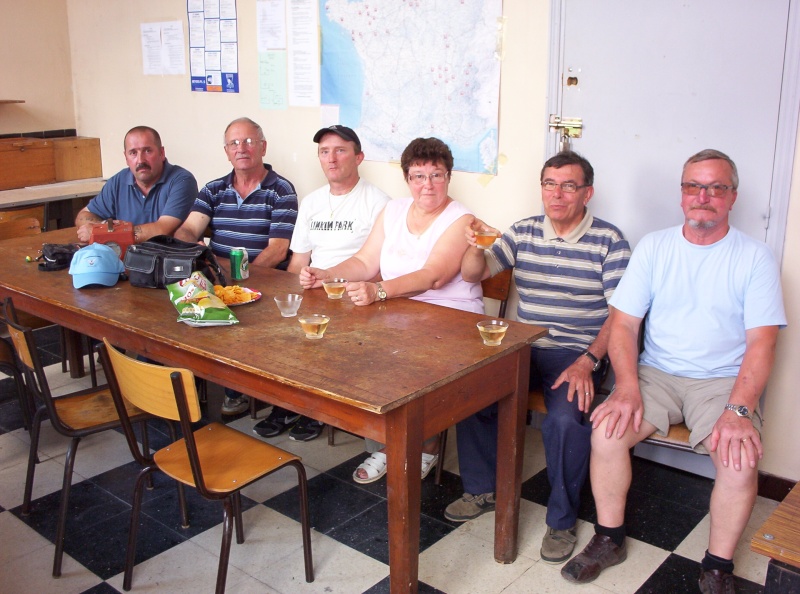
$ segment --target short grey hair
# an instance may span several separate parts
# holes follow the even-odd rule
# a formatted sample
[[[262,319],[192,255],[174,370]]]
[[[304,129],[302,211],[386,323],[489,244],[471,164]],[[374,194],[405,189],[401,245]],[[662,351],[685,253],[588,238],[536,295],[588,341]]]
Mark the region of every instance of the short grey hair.
[[[685,172],[686,167],[692,164],[710,160],[722,160],[728,163],[731,169],[731,183],[734,190],[738,190],[739,180],[738,171],[736,165],[732,159],[726,154],[714,149],[705,149],[688,158],[683,167],[683,172]]]
[[[266,140],[263,130],[260,125],[251,119],[247,117],[242,117],[234,120],[229,123],[224,132],[223,139],[223,143],[225,143],[225,138],[230,127],[236,124],[240,123],[244,123],[249,125],[256,129],[260,140]]]

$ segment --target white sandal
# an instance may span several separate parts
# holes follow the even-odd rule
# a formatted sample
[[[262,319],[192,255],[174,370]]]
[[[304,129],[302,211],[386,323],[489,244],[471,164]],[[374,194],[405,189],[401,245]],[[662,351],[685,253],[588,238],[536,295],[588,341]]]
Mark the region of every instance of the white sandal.
[[[361,464],[358,467],[353,474],[353,480],[360,484],[367,484],[377,481],[385,475],[387,470],[387,459],[385,453],[381,452],[375,452]],[[365,470],[367,474],[367,478],[361,478],[358,474],[359,469]]]
[[[423,452],[422,455],[421,475],[421,479],[424,480],[436,465],[438,461],[438,454],[428,454]]]

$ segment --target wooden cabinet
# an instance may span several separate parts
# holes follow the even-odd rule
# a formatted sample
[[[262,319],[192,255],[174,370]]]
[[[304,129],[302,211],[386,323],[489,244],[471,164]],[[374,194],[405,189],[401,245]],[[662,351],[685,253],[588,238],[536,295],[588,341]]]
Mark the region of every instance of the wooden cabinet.
[[[56,182],[101,177],[102,173],[100,142],[98,138],[80,137],[53,138],[55,166],[55,174]]]
[[[10,138],[8,139],[0,139],[0,190],[19,188],[28,186],[52,183],[56,181],[54,150],[54,145],[52,140],[29,138]]]

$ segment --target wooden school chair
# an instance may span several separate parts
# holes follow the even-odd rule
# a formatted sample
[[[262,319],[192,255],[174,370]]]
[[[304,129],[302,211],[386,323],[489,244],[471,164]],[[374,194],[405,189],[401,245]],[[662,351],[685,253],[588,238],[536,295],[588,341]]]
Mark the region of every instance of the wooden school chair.
[[[3,316],[8,326],[10,337],[22,366],[29,397],[35,402],[36,409],[32,420],[30,449],[22,509],[22,515],[28,515],[31,510],[31,500],[35,469],[38,459],[38,448],[42,421],[48,417],[55,431],[71,439],[66,455],[60,505],[56,531],[53,576],[60,577],[61,571],[66,525],[66,519],[74,464],[78,446],[82,438],[103,431],[120,427],[120,420],[110,392],[106,386],[92,388],[53,397],[35,345],[32,329],[19,324],[11,299],[6,297],[3,306]],[[148,418],[142,411],[126,404],[131,420],[142,423],[143,446],[147,447],[147,434],[144,421]]]
[[[135,485],[123,584],[124,591],[131,589],[144,481],[157,469],[184,485],[194,487],[205,499],[222,501],[223,507],[223,531],[216,585],[217,594],[224,593],[234,524],[237,544],[244,543],[240,491],[246,486],[287,466],[294,467],[298,475],[301,523],[306,582],[314,582],[306,475],[300,458],[251,436],[219,423],[211,423],[194,431],[192,424],[201,420],[201,410],[193,374],[188,370],[145,363],[125,356],[105,339],[99,349],[111,391],[122,421],[122,426],[135,459],[144,466],[138,477]],[[143,410],[172,422],[179,422],[183,438],[151,455],[148,449],[138,446],[125,406],[128,400]],[[188,513],[185,505],[181,505],[183,525],[188,527]]]

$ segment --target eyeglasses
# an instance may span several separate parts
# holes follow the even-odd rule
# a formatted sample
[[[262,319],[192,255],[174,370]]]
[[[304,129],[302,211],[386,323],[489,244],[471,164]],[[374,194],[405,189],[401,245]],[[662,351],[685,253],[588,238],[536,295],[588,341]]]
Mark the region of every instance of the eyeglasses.
[[[706,185],[689,182],[681,183],[681,188],[684,194],[692,196],[699,195],[702,189],[706,191],[707,196],[712,197],[720,197],[725,195],[729,190],[734,189],[733,186],[717,184],[710,185]]]
[[[411,183],[418,185],[423,185],[429,178],[432,184],[441,184],[445,182],[447,178],[447,173],[434,172],[429,175],[427,175],[420,173],[410,174],[408,178]]]
[[[258,143],[263,142],[263,140],[259,139],[246,138],[242,140],[236,139],[229,142],[225,143],[225,147],[229,149],[237,148],[241,146],[245,146],[247,148],[251,148]]]
[[[565,193],[575,193],[579,189],[589,187],[588,185],[579,185],[573,182],[566,182],[559,184],[555,182],[551,181],[545,181],[540,184],[542,188],[547,191],[554,191],[555,189],[560,187],[561,191]]]

